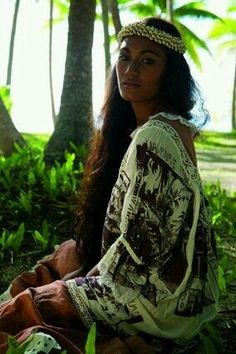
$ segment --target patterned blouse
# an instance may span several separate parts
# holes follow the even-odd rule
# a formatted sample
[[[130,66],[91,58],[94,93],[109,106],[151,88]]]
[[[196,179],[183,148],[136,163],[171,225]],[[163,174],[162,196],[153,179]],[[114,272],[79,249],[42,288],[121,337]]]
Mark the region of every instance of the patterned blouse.
[[[98,265],[100,275],[96,277],[74,279],[67,282],[72,299],[85,324],[89,327],[95,321],[100,329],[109,328],[121,334],[135,335],[141,332],[154,336],[170,338],[174,340],[188,340],[199,331],[201,324],[214,318],[217,312],[218,290],[216,275],[216,259],[213,235],[207,201],[204,196],[201,180],[197,169],[191,160],[176,130],[165,121],[159,119],[160,116],[171,120],[176,119],[193,129],[192,125],[179,116],[159,113],[133,132],[132,141],[123,159],[117,180],[112,192],[105,219],[103,241],[102,258]]]

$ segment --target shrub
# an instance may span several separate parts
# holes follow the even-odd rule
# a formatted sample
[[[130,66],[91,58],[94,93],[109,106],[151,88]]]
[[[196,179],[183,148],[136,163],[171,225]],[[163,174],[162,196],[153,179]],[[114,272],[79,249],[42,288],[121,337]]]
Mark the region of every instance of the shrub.
[[[218,256],[218,280],[222,298],[226,296],[230,286],[233,281],[236,282],[235,250],[232,245],[236,239],[236,192],[229,192],[222,188],[219,182],[214,184],[208,182],[205,186],[205,191],[210,204],[212,215],[212,221],[214,228],[217,246]]]
[[[65,153],[65,162],[61,164],[57,163],[50,168],[46,167],[43,158],[42,148],[25,146],[24,148],[17,146],[17,151],[8,158],[0,157],[0,256],[2,260],[7,257],[16,253],[25,245],[26,249],[42,248],[45,250],[50,248],[58,242],[71,237],[71,231],[73,223],[73,213],[83,169],[82,157],[78,162],[75,162],[76,153]]]

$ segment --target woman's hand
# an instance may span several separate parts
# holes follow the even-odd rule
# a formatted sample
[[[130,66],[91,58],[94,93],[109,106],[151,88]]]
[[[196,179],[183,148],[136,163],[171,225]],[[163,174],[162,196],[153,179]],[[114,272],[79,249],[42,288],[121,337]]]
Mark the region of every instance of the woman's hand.
[[[86,277],[96,276],[99,275],[98,267],[96,264],[86,275]]]

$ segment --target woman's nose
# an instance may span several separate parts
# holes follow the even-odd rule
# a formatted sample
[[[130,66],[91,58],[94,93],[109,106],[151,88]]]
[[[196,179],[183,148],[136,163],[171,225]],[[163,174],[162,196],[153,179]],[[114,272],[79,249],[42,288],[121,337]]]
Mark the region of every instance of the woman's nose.
[[[139,67],[137,62],[135,61],[130,61],[127,66],[126,71],[127,73],[137,75],[139,74]]]

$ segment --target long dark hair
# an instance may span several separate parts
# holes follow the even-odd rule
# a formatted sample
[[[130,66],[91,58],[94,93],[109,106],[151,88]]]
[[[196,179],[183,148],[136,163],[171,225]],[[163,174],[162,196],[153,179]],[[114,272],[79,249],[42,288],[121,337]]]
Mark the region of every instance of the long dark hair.
[[[104,101],[97,124],[93,130],[89,153],[81,186],[76,219],[75,238],[77,242],[77,250],[79,254],[81,263],[81,268],[85,274],[89,270],[97,263],[100,257],[101,243],[102,233],[106,210],[110,197],[112,188],[117,178],[120,165],[125,152],[130,144],[130,134],[136,127],[136,120],[134,112],[130,103],[121,98],[118,88],[115,66],[107,77]],[[160,93],[164,101],[178,114],[182,115],[185,119],[190,120],[193,118],[192,111],[196,104],[200,99],[199,91],[191,75],[189,67],[183,55],[176,52],[167,48],[167,67]],[[152,17],[144,20],[143,23],[179,37],[181,36],[175,26],[163,20]]]

